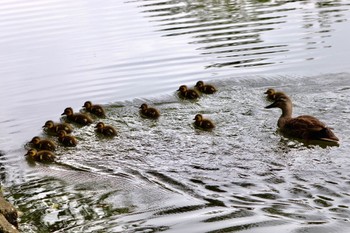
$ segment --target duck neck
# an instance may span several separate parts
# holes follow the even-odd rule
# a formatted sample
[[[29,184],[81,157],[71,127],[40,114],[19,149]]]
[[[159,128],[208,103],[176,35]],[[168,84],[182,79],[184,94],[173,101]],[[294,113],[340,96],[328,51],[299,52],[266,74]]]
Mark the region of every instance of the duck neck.
[[[292,104],[291,102],[287,102],[285,106],[282,106],[284,107],[280,109],[282,109],[282,113],[278,121],[278,127],[283,128],[285,124],[286,121],[292,118]]]

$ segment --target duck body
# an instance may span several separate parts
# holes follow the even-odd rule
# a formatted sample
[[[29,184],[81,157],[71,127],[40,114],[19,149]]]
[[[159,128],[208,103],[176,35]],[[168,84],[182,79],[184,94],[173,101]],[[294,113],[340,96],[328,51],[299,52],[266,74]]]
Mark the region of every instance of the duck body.
[[[196,91],[192,89],[188,89],[186,85],[182,85],[178,90],[179,91],[179,95],[181,98],[193,100],[198,99],[200,97],[197,91]]]
[[[77,141],[75,137],[70,135],[67,135],[66,131],[62,130],[61,129],[58,133],[58,141],[64,145],[65,146],[71,147],[75,147],[77,145]]]
[[[97,116],[102,118],[106,117],[105,111],[103,107],[99,105],[94,105],[90,102],[92,101],[86,101],[83,106],[87,112],[89,112]]]
[[[84,126],[84,125],[88,125],[92,123],[93,121],[90,117],[84,114],[80,113],[74,113],[72,108],[69,107],[64,110],[64,112],[60,115],[66,115],[68,120],[70,121]]]
[[[277,99],[282,96],[288,96],[285,93],[276,91],[274,89],[270,88],[264,93],[264,94],[268,95],[266,96],[267,100],[271,101],[275,101]]]
[[[205,94],[212,94],[216,92],[218,90],[213,86],[208,84],[204,84],[204,82],[202,81],[198,81],[195,86],[199,91]]]
[[[55,151],[56,147],[56,144],[50,140],[46,139],[41,139],[40,137],[36,136],[35,138],[34,136],[30,142],[34,147],[35,148],[39,150],[44,150]]]
[[[112,137],[117,135],[117,132],[112,126],[106,125],[102,122],[100,122],[94,127],[96,128],[96,132],[97,132],[104,135],[105,136]]]
[[[57,133],[61,130],[63,130],[67,132],[68,134],[72,132],[73,130],[73,128],[70,124],[66,123],[54,123],[54,122],[50,120],[46,122],[44,126],[43,126],[49,134],[57,135]]]
[[[48,150],[44,150],[38,151],[35,149],[30,149],[25,155],[28,159],[33,160],[39,162],[54,162],[55,158],[55,156],[52,152]]]
[[[279,108],[282,110],[282,114],[278,120],[277,124],[281,132],[288,136],[301,139],[308,141],[307,142],[312,140],[332,142],[338,143],[339,140],[332,131],[331,128],[327,127],[325,124],[315,117],[308,115],[303,115],[293,118],[292,115],[292,103],[288,96],[283,95],[276,99],[275,102],[265,108]]]
[[[148,118],[155,119],[159,118],[160,114],[159,110],[158,110],[154,108],[148,107],[148,105],[144,103],[145,104],[142,104],[140,108],[140,112],[141,116]]]
[[[215,128],[215,126],[213,122],[208,119],[204,119],[202,115],[201,114],[197,114],[194,119],[195,120],[194,125],[199,128],[206,130],[210,130],[214,128]]]

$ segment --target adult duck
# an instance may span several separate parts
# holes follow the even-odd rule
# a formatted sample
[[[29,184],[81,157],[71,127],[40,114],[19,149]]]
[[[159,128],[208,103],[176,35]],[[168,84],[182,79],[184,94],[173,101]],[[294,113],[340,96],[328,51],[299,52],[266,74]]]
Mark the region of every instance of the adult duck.
[[[276,99],[274,103],[265,107],[266,108],[279,108],[282,110],[282,114],[278,120],[277,124],[281,132],[289,136],[305,140],[308,142],[314,140],[330,142],[338,144],[339,139],[335,136],[331,129],[322,122],[316,118],[312,116],[307,115],[303,115],[293,118],[292,115],[292,103],[289,97],[284,95]]]

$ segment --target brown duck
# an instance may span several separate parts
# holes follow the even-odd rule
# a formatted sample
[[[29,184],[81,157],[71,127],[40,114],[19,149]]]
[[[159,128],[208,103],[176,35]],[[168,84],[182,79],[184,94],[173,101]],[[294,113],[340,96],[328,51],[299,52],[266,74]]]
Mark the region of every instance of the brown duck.
[[[99,117],[105,118],[104,117],[106,116],[105,111],[103,107],[99,105],[93,105],[91,101],[86,101],[82,107],[84,107],[86,111],[91,113]]]
[[[282,92],[278,92],[271,88],[269,88],[264,94],[268,95],[266,97],[266,98],[271,101],[274,101],[281,96],[286,96],[286,94]]]
[[[41,139],[40,137],[36,136],[34,137],[33,137],[31,141],[29,142],[33,144],[34,148],[41,150],[44,150],[55,151],[56,147],[56,144],[50,140],[48,139]]]
[[[149,106],[145,103],[143,103],[140,108],[140,112],[141,116],[148,118],[156,119],[157,118],[161,115],[160,114],[159,110],[155,109],[156,108],[148,107]]]
[[[58,141],[64,145],[65,146],[71,147],[75,147],[77,145],[77,141],[75,137],[70,135],[67,135],[66,131],[62,130],[61,129],[58,133]]]
[[[198,81],[195,86],[197,90],[198,90],[203,93],[208,94],[212,94],[216,92],[218,90],[213,86],[208,84],[204,84],[204,82],[202,81]]]
[[[71,107],[67,107],[61,115],[66,115],[68,120],[76,123],[82,125],[88,125],[92,123],[93,121],[90,117],[84,114],[80,113],[74,113],[72,108]]]
[[[197,127],[202,128],[200,129],[210,130],[214,128],[215,128],[215,126],[213,122],[208,119],[204,119],[202,115],[201,114],[197,114],[194,119],[195,120],[194,125]]]
[[[73,127],[70,124],[66,123],[54,123],[54,122],[50,120],[48,121],[47,121],[43,127],[44,128],[45,128],[47,133],[57,135],[57,133],[61,130],[63,130],[67,132],[68,134],[72,132],[73,131]]]
[[[282,114],[279,119],[277,124],[281,132],[289,136],[301,139],[308,141],[313,140],[318,140],[323,141],[334,142],[338,143],[339,139],[335,136],[331,129],[322,122],[313,116],[305,115],[299,116],[292,119],[292,103],[288,96],[283,95],[276,99],[275,102],[264,108],[279,108],[282,110]]]
[[[192,100],[197,99],[200,97],[197,91],[196,91],[192,89],[188,89],[186,85],[181,85],[178,90],[179,91],[179,95],[181,98],[188,99]]]
[[[103,135],[112,137],[117,135],[117,132],[116,131],[112,126],[106,125],[102,122],[100,122],[94,127],[96,128],[96,132],[103,134]]]
[[[33,160],[39,162],[54,162],[55,158],[55,156],[51,151],[45,150],[38,151],[35,149],[30,149],[25,155],[28,159]]]

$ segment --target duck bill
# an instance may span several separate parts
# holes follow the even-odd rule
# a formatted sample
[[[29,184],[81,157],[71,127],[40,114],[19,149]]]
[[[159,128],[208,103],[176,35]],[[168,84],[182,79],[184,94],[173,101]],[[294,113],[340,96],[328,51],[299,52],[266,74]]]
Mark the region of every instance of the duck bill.
[[[64,113],[62,113],[61,116],[66,114]]]
[[[265,107],[266,109],[273,108],[277,107],[277,106],[276,102],[273,103]]]

